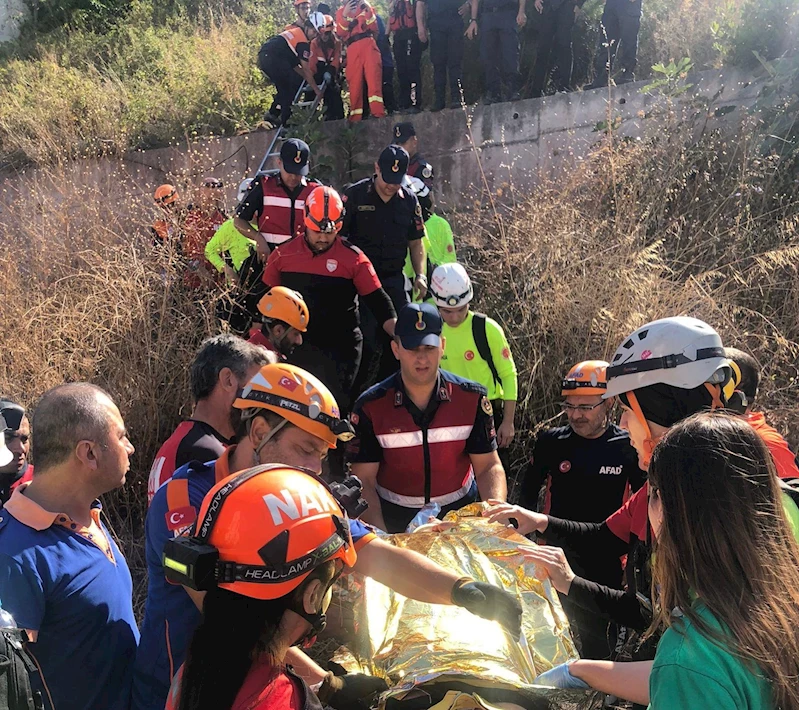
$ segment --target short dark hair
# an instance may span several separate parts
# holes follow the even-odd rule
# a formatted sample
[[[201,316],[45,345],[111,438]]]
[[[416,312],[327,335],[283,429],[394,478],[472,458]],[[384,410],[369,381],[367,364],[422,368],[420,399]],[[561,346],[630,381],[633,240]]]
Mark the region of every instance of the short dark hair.
[[[211,395],[217,383],[221,370],[228,367],[240,381],[245,378],[252,366],[261,366],[269,363],[270,359],[266,350],[232,334],[221,334],[210,337],[203,341],[191,365],[190,371],[191,391],[194,401],[204,399]]]
[[[725,356],[736,364],[741,372],[741,381],[736,388],[740,390],[746,395],[750,407],[756,398],[759,386],[760,376],[760,368],[758,363],[753,356],[741,350],[734,348],[725,348]]]
[[[49,390],[42,396],[34,410],[32,434],[35,445],[35,462],[37,473],[65,462],[75,449],[77,443],[83,440],[102,441],[107,437],[110,424],[106,404],[102,398],[113,401],[106,391],[95,385],[85,382],[63,384]]]

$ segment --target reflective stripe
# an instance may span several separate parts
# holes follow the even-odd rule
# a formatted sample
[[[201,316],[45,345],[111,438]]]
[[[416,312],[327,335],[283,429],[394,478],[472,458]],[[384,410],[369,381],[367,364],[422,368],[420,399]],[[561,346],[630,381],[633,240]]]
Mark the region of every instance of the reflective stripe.
[[[292,208],[292,202],[290,198],[269,195],[265,195],[263,201],[264,206],[274,206]],[[300,198],[293,203],[295,209],[304,209],[305,201]]]
[[[363,109],[354,109],[350,111],[351,116],[352,115],[354,115],[359,114],[357,115],[363,114]]]
[[[404,496],[384,488],[376,483],[375,488],[380,498],[394,504],[409,508],[415,508],[422,507],[426,502],[424,496]],[[434,502],[442,506],[448,505],[464,498],[475,481],[473,471],[471,468],[468,477],[463,486],[457,490],[447,494],[439,496],[432,496],[429,502]]]
[[[384,103],[383,97],[379,96],[370,96],[368,99],[369,103],[377,102],[378,103]]]
[[[261,232],[261,234],[268,243],[275,244],[281,244],[287,241],[292,238],[291,235],[267,233]]]
[[[423,445],[423,434],[421,430],[416,431],[384,434],[376,436],[382,448],[390,449],[406,448]],[[428,442],[432,444],[467,440],[473,429],[473,425],[463,425],[465,426],[439,427],[428,430]]]

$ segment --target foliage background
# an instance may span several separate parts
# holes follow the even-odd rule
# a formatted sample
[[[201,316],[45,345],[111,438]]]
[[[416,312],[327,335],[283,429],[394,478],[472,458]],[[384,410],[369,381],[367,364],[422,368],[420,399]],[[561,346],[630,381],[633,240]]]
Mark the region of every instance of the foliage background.
[[[27,163],[52,164],[78,156],[121,153],[127,149],[159,146],[213,134],[233,134],[257,127],[271,101],[272,92],[254,63],[259,46],[292,18],[293,10],[289,0],[27,0],[31,14],[19,41],[0,45],[0,167]],[[639,55],[639,78],[648,78],[652,64],[689,57],[697,70],[731,63],[742,65],[755,63],[755,50],[767,61],[797,48],[799,5],[791,0],[645,0]],[[591,79],[591,58],[598,43],[602,0],[588,0],[574,30],[574,84],[579,87]],[[484,82],[477,43],[467,43],[464,71],[464,98],[468,104],[480,100]],[[528,24],[521,33],[523,75],[529,83],[534,63],[537,38],[536,11],[528,1]],[[430,103],[433,76],[426,52],[424,57],[425,97]],[[386,0],[377,0],[376,6],[386,16]]]

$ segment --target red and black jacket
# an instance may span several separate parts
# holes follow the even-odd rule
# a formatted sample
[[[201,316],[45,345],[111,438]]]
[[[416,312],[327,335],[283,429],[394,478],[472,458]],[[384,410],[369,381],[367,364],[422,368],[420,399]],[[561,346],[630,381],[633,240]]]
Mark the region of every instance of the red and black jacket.
[[[321,253],[312,252],[304,236],[281,245],[270,255],[263,276],[264,283],[269,287],[282,285],[301,293],[309,309],[310,318],[307,332],[303,334],[304,339],[318,347],[326,348],[353,341],[359,328],[359,297],[363,298],[380,323],[397,316],[392,303],[384,290],[371,262],[361,250],[339,237],[334,240],[330,248]]]

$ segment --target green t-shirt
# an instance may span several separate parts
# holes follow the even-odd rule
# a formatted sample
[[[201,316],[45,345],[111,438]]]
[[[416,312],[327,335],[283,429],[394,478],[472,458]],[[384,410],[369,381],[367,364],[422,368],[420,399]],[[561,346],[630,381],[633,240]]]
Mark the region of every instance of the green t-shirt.
[[[225,261],[222,255],[228,251],[235,272],[239,271],[243,263],[249,256],[256,243],[242,234],[235,228],[233,219],[229,219],[221,225],[214,235],[205,246],[205,255],[208,260],[221,273],[224,269]]]
[[[793,500],[787,494],[783,492],[782,498],[783,508],[794,536],[799,542],[799,508]]]
[[[480,357],[473,335],[472,324],[474,314],[470,310],[464,322],[454,329],[444,322],[442,335],[445,339],[445,349],[441,364],[441,368],[459,376],[479,383],[487,388],[489,400],[502,399],[508,401],[517,401],[517,370],[504,331],[496,321],[490,318],[486,318],[486,336],[496,370],[503,384],[494,383],[493,376],[487,362]]]
[[[702,635],[687,619],[679,624],[666,630],[659,643],[650,678],[650,710],[773,710],[775,706],[768,681],[754,666],[748,667],[728,649]],[[694,608],[711,629],[722,632],[722,627],[703,603],[697,601]]]

